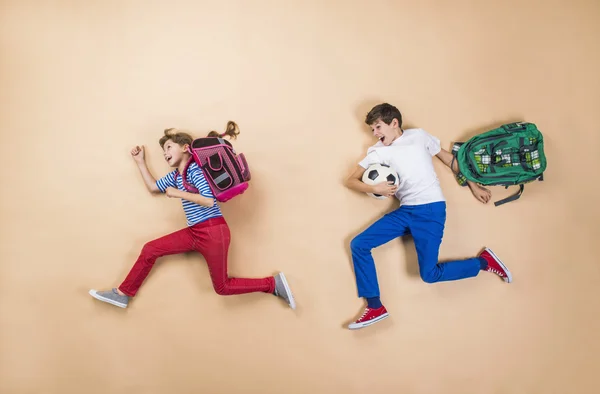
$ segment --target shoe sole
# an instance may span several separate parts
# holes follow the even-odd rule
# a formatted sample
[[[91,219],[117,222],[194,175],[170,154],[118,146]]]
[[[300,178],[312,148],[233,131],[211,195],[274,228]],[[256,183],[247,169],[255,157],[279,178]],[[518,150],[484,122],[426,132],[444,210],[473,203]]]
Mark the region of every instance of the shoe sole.
[[[99,295],[96,290],[90,290],[89,293],[91,296],[99,300],[116,306],[121,308],[125,308],[128,306],[127,305],[110,299]]]
[[[288,283],[284,274],[280,272],[279,276],[281,280],[287,295],[289,301],[289,305],[294,311],[296,307],[296,305],[295,300],[290,287]]]
[[[376,318],[364,323],[362,323],[359,325],[353,325],[355,326],[350,325],[348,328],[351,330],[355,330],[367,327],[380,321],[385,319],[385,318],[389,317],[389,313],[386,312],[386,313]]]
[[[506,273],[507,277],[502,279],[508,283],[512,282],[512,274],[500,259],[491,249],[487,248],[485,248],[485,252],[486,250],[498,263],[503,269]]]

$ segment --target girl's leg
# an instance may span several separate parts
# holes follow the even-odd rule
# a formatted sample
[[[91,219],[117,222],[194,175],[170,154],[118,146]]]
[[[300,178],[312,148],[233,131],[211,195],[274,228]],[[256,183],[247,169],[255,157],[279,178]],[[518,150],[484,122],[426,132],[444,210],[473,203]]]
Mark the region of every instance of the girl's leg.
[[[148,275],[158,257],[168,255],[181,253],[193,250],[193,235],[188,227],[181,230],[151,241],[144,245],[138,258],[125,279],[119,287],[108,290],[100,291],[93,289],[88,293],[98,300],[112,304],[122,308],[126,308],[130,298],[136,295],[141,285]]]
[[[153,267],[155,262],[159,257],[193,251],[194,249],[193,235],[189,227],[183,229],[146,243],[142,249],[140,255],[122,284],[119,286],[119,290],[126,295],[131,297],[135,296],[143,282],[150,272]]]
[[[192,228],[195,238],[195,249],[202,254],[206,260],[214,288],[217,294],[222,295],[231,295],[258,292],[275,293],[275,277],[267,277],[259,279],[237,278],[228,277],[227,268],[228,250],[230,242],[230,231],[228,225],[223,221],[221,221],[209,226],[196,226]]]

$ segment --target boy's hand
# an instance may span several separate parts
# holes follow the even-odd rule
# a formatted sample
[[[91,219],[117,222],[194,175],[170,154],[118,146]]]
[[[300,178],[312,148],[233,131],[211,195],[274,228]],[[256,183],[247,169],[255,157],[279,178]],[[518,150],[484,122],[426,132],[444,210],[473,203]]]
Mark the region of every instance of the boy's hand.
[[[489,202],[491,198],[491,191],[485,188],[474,183],[469,183],[469,186],[472,192],[476,199],[485,204]]]
[[[145,153],[144,151],[144,147],[137,146],[132,149],[131,154],[133,158],[137,163],[141,163],[144,162]]]
[[[393,184],[393,182],[383,182],[373,186],[373,192],[374,194],[378,194],[386,197],[390,197],[394,195],[398,188],[398,187]]]
[[[166,190],[165,194],[170,198],[175,198],[180,197],[179,192],[179,190],[173,187],[168,187]]]

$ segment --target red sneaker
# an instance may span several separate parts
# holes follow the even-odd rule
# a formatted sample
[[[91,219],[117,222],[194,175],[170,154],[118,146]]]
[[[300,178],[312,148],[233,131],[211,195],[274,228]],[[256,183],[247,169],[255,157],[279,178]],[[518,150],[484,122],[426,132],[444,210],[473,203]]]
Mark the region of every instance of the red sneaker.
[[[512,276],[510,272],[506,266],[502,262],[489,248],[485,248],[478,256],[483,258],[487,261],[488,265],[486,271],[494,273],[501,277],[505,282],[510,283],[512,280]]]
[[[389,315],[385,307],[381,306],[380,308],[376,309],[369,308],[367,307],[361,317],[353,323],[349,324],[348,328],[352,330],[366,327],[382,320],[388,317]]]

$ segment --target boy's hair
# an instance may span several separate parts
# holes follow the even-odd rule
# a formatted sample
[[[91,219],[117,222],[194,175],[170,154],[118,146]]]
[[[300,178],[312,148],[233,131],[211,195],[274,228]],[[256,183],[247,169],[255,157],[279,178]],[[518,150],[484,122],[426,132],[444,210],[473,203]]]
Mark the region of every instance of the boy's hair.
[[[164,144],[169,140],[182,146],[187,144],[191,145],[194,139],[188,132],[175,128],[169,128],[164,130],[164,136],[160,138],[159,143],[162,149],[164,148]],[[221,134],[216,131],[212,131],[208,133],[207,137],[223,137],[227,135],[235,139],[240,132],[238,125],[232,121],[228,121],[225,132]]]
[[[380,120],[389,126],[395,117],[398,121],[400,129],[402,126],[402,116],[400,111],[394,106],[390,104],[386,103],[381,103],[372,108],[366,116],[365,123],[370,126]]]

